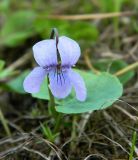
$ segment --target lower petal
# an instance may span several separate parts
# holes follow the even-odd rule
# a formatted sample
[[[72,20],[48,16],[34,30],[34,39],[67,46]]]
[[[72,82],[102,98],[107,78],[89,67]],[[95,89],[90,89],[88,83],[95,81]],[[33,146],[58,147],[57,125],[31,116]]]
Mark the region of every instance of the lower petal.
[[[46,71],[41,67],[35,67],[25,79],[23,83],[24,90],[29,93],[35,93],[39,92],[40,88],[40,86],[45,77],[46,73]]]
[[[87,94],[86,87],[83,79],[78,73],[73,71],[74,70],[70,70],[69,75],[70,80],[73,87],[74,87],[76,94],[76,98],[80,101],[85,101]]]
[[[70,81],[66,72],[60,73],[61,74],[54,73],[54,71],[50,73],[49,76],[50,82],[50,86],[49,86],[53,95],[57,98],[61,98],[59,99],[67,97],[71,91],[72,87]]]

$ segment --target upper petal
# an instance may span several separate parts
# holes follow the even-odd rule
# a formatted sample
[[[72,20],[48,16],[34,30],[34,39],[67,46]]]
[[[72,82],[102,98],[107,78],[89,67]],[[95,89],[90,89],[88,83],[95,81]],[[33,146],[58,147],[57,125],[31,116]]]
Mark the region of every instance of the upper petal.
[[[50,40],[44,40],[37,43],[33,46],[34,57],[36,61],[39,65],[45,67],[43,66],[48,66],[53,64],[57,64],[57,56],[56,41],[52,39]]]
[[[73,70],[70,69],[69,76],[71,83],[73,86],[75,90],[76,94],[76,98],[80,101],[85,101],[87,96],[87,92],[85,84],[83,79],[78,73],[73,71]]]
[[[57,98],[64,98],[69,95],[69,94],[71,91],[72,87],[69,79],[67,73],[64,72],[63,74],[58,74],[60,75],[53,73],[55,72],[51,72],[49,75],[50,83],[49,87],[50,87],[52,94]]]
[[[76,63],[78,60],[80,56],[80,48],[77,42],[67,37],[63,36],[62,35],[59,39],[58,46],[59,53],[61,58],[62,64],[63,65],[67,65],[67,64],[72,66],[72,65],[76,64]]]
[[[41,67],[35,67],[29,74],[25,79],[23,83],[24,90],[29,93],[36,93],[40,90],[40,86],[45,77],[46,73],[46,71]]]

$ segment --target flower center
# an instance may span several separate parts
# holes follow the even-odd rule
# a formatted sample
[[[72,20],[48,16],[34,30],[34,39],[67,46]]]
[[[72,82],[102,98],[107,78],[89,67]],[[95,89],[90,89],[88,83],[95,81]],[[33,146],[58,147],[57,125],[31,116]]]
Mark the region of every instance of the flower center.
[[[56,77],[56,80],[58,84],[60,82],[61,85],[66,82],[65,81],[64,75],[62,70],[63,66],[62,68],[61,64],[57,64],[54,71],[54,77]]]
[[[48,72],[53,71],[51,70],[55,71],[55,69],[57,73],[57,70],[59,74],[61,72],[65,72],[71,67],[68,65],[64,65],[63,67],[60,63],[55,65],[44,66],[43,69],[44,69]]]
[[[60,63],[56,65],[55,69],[54,76],[56,76],[56,80],[58,84],[63,85],[61,84],[65,83],[65,75],[68,70],[69,70],[70,66],[66,65],[62,66]]]
[[[67,65],[62,66],[61,63],[57,63],[59,64],[54,64],[47,66],[43,67],[43,69],[47,70],[45,71],[49,73],[52,72],[54,73],[54,77],[56,78],[56,82],[60,85],[63,85],[61,84],[65,83],[65,71],[66,73],[69,69],[70,67],[71,66]]]

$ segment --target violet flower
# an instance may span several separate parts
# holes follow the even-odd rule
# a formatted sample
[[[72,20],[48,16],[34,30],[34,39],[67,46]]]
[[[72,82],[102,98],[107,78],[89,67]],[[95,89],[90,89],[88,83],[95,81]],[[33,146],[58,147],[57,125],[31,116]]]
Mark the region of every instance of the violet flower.
[[[33,46],[34,57],[39,66],[34,68],[31,72],[25,79],[23,85],[26,92],[31,93],[35,93],[39,92],[40,88],[41,85],[46,75],[48,76],[50,84],[49,85],[50,89],[52,93],[55,97],[60,99],[65,97],[68,96],[72,89],[72,87],[74,87],[76,94],[76,98],[80,101],[85,101],[86,97],[86,89],[85,84],[81,76],[76,72],[71,69],[71,67],[75,65],[78,60],[80,56],[80,48],[77,42],[67,37],[63,36],[62,36],[58,38],[58,42],[54,39],[43,40],[37,43]]]

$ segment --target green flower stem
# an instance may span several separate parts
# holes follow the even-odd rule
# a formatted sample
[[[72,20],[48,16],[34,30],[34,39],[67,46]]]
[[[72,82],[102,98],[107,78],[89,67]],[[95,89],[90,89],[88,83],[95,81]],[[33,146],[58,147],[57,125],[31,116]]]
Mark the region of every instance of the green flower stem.
[[[62,114],[58,113],[55,108],[55,101],[54,97],[51,92],[48,86],[49,95],[50,99],[48,106],[49,111],[50,115],[52,115],[53,116],[55,120],[55,124],[54,133],[57,133],[59,130],[61,125],[62,119]]]
[[[7,124],[7,122],[0,108],[0,119],[2,124],[4,128],[6,133],[7,133],[7,136],[11,136],[11,133],[9,128]]]
[[[51,92],[48,86],[49,95],[50,99],[48,107],[49,109],[50,114],[54,116],[55,117],[55,121],[57,117],[57,113],[55,109],[55,101],[54,97]],[[54,39],[55,36],[56,38],[56,46],[58,43],[58,32],[56,28],[53,28],[51,32],[50,39]],[[49,78],[48,80],[48,85],[49,83]]]
[[[49,88],[48,87],[49,95],[50,99],[48,107],[49,109],[50,114],[54,117],[55,121],[55,124],[54,133],[58,132],[60,128],[62,119],[62,114],[58,113],[57,112],[55,108],[55,101],[54,97],[51,92]],[[54,39],[55,36],[56,40],[55,38],[56,41],[56,47],[58,43],[58,32],[56,28],[53,28],[51,32],[50,39]],[[58,48],[57,50],[57,59],[58,57]],[[48,80],[48,85],[49,83],[49,78]]]
[[[76,129],[77,117],[78,119],[77,115],[73,115],[73,119],[72,128],[71,136],[72,142],[71,140],[70,146],[71,150],[74,150],[76,146],[76,143],[73,141],[75,140],[77,136]]]
[[[55,128],[54,129],[54,133],[57,133],[59,131],[61,124],[63,115],[60,113],[58,113],[56,120]]]
[[[48,107],[50,115],[52,115],[55,119],[56,121],[57,115],[57,111],[55,109],[55,101],[54,97],[51,92],[48,86],[49,96],[50,100],[49,101]],[[48,79],[48,83],[49,85],[49,81]]]

